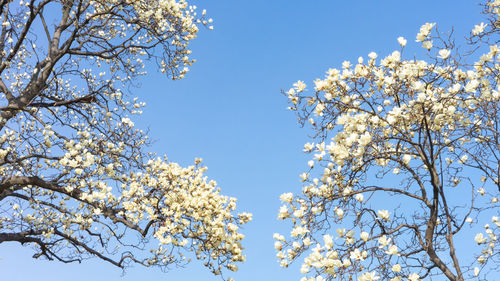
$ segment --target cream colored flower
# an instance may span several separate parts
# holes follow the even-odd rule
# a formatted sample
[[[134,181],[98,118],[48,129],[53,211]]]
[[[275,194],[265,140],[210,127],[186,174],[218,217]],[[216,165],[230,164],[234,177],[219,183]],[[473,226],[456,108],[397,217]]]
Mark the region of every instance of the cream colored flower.
[[[451,52],[450,50],[446,49],[442,49],[437,53],[439,53],[439,57],[444,60],[445,59],[446,59],[450,56]]]
[[[403,37],[398,37],[397,39],[399,44],[403,47],[405,47],[405,46],[407,42],[407,40]]]
[[[379,248],[383,248],[387,246],[390,243],[391,239],[392,238],[388,238],[386,237],[388,236],[384,235],[382,236],[378,239],[379,245],[380,243]]]
[[[408,281],[418,281],[420,280],[420,276],[416,273],[411,273],[408,277]]]
[[[365,232],[361,232],[360,237],[362,240],[366,242],[367,240],[368,242],[369,237],[369,233]]]
[[[389,255],[397,255],[399,256],[400,254],[398,250],[398,247],[396,245],[392,244],[393,245],[390,245],[388,249],[385,253]]]
[[[402,159],[404,164],[408,165],[412,158],[411,155],[407,154],[405,154]]]
[[[484,32],[485,28],[486,28],[487,24],[484,24],[482,21],[479,25],[475,25],[473,31],[472,29],[472,34],[474,35],[478,35]]]
[[[363,194],[359,193],[357,194],[356,194],[355,198],[358,202],[362,203],[364,201],[364,197]]]
[[[485,243],[487,240],[487,238],[483,236],[483,234],[482,233],[478,233],[478,235],[477,233],[474,239],[479,245]]]
[[[293,197],[293,193],[284,193],[280,195],[280,200],[287,203],[292,203]]]
[[[358,281],[374,281],[380,279],[380,276],[377,275],[376,272],[367,272],[358,277]]]
[[[396,264],[392,266],[392,271],[397,272],[399,273],[401,270],[402,269],[401,265],[397,264]]]
[[[422,45],[423,48],[429,50],[432,48],[433,44],[434,43],[430,40],[427,40],[423,42]]]
[[[384,220],[389,221],[390,213],[389,214],[388,210],[379,210],[377,213],[379,217],[383,219]]]
[[[476,278],[479,274],[480,273],[480,269],[478,267],[474,267],[474,276],[476,276]]]

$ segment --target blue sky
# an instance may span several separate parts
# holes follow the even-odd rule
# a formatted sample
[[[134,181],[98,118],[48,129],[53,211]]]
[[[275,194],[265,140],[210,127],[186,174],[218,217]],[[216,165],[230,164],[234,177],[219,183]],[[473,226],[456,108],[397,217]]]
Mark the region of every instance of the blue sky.
[[[287,110],[286,98],[280,94],[281,89],[286,90],[298,79],[310,84],[330,67],[339,67],[344,60],[354,61],[372,51],[384,56],[399,48],[396,38],[402,35],[409,40],[405,58],[412,57],[418,46],[414,39],[419,27],[426,22],[436,22],[440,31],[447,32],[454,25],[457,44],[463,44],[463,36],[482,20],[476,1],[424,1],[334,1],[330,0],[290,1],[277,0],[229,1],[215,0],[197,2],[198,9],[207,9],[208,15],[214,19],[214,31],[203,30],[192,44],[193,56],[197,61],[183,81],[170,81],[150,68],[150,74],[139,81],[140,88],[133,89],[134,94],[147,103],[144,114],[134,120],[138,126],[149,129],[154,143],[152,150],[168,156],[170,160],[185,165],[191,164],[195,157],[202,157],[208,168],[207,176],[217,181],[224,194],[237,197],[239,210],[254,213],[254,220],[244,228],[247,261],[233,277],[240,281],[259,280],[299,280],[301,276],[297,266],[281,269],[276,261],[272,236],[273,232],[285,232],[289,229],[286,224],[276,220],[280,194],[286,192],[300,192],[301,187],[298,175],[306,168],[307,157],[301,151],[311,132],[298,126],[295,115]],[[94,259],[82,264],[65,264],[31,259],[31,249],[5,243],[0,246],[0,265],[1,279],[10,281],[43,280],[61,281],[100,280],[221,280],[208,272],[200,263],[194,262],[185,268],[174,269],[167,273],[137,266],[130,268],[123,277],[121,270]]]

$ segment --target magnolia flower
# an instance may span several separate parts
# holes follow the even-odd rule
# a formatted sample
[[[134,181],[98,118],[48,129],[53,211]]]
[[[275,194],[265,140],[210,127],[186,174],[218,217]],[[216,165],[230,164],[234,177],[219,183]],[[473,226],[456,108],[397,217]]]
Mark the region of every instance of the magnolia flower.
[[[436,23],[426,23],[420,27],[420,31],[417,35],[416,40],[417,42],[421,42],[425,40],[425,38],[429,35],[432,28],[435,24]]]
[[[484,188],[480,188],[477,192],[481,195],[483,196],[485,193],[485,189]]]
[[[397,264],[396,264],[392,267],[392,271],[396,272],[400,272],[402,268],[401,269],[401,265]]]
[[[390,115],[386,118],[388,123],[392,125],[393,124],[397,121],[396,120],[394,116],[392,115]]]
[[[299,226],[297,226],[292,229],[291,234],[292,237],[296,237],[304,235],[310,231],[306,228]]]
[[[479,85],[480,84],[478,80],[477,79],[473,79],[467,83],[464,88],[465,91],[469,93],[473,93]]]
[[[327,234],[323,236],[323,241],[324,239],[325,246],[327,249],[331,249],[333,246],[333,238],[329,235]]]
[[[425,40],[426,38],[427,37],[423,34],[422,33],[418,33],[416,37],[416,42],[421,42]]]
[[[408,165],[408,163],[409,163],[411,159],[411,155],[407,154],[406,153],[403,157],[403,159],[402,159],[405,164]]]
[[[417,273],[413,273],[408,276],[408,281],[419,281],[420,279],[420,277]]]
[[[310,247],[311,241],[312,240],[308,237],[307,237],[303,239],[303,242],[304,246],[308,247],[309,245]]]
[[[370,142],[372,138],[371,134],[368,131],[366,132],[362,135],[360,136],[359,140],[359,144],[363,146],[365,146]]]
[[[293,193],[289,192],[291,193],[284,193],[280,195],[280,200],[284,202],[291,203],[292,203],[293,197]]]
[[[442,49],[437,53],[439,53],[439,57],[444,60],[444,59],[448,58],[451,53],[451,51],[446,49]]]
[[[130,127],[133,127],[134,125],[134,124],[131,120],[130,118],[124,117],[126,118],[122,118],[121,121],[124,124]]]
[[[310,143],[306,143],[304,146],[304,152],[309,152],[313,150],[314,148],[314,144]]]
[[[299,210],[295,210],[293,213],[293,217],[294,216],[298,218],[302,218],[304,215],[304,210],[302,209],[297,209]]]
[[[278,215],[278,219],[282,219],[282,220],[288,217],[289,215],[288,211],[288,207],[284,205],[280,207]]]
[[[325,105],[322,103],[318,103],[315,109],[315,114],[320,115],[318,116],[322,116],[323,114],[323,110],[325,109]]]
[[[480,271],[478,267],[475,267],[474,270],[474,276],[478,277],[476,276],[478,276]]]
[[[281,241],[285,241],[285,237],[282,235],[278,233],[274,233],[273,235],[273,239]]]
[[[338,216],[339,216],[340,219],[342,219],[344,215],[344,211],[342,209],[338,208],[335,210],[335,214]]]
[[[342,191],[343,195],[344,195],[346,196],[352,193],[352,189],[351,187],[347,187]]]
[[[350,259],[353,260],[364,260],[364,259],[360,250],[356,248],[355,250],[350,252]]]
[[[478,233],[478,235],[477,233],[474,239],[478,244],[479,245],[485,243],[487,240],[488,239],[484,237],[482,233]]]
[[[422,47],[425,49],[429,50],[431,49],[433,45],[432,41],[428,40],[426,42],[425,40],[422,44]]]
[[[377,213],[379,217],[380,217],[384,220],[389,221],[390,213],[389,214],[388,210],[379,210]]]
[[[358,281],[372,281],[380,279],[380,276],[378,276],[377,277],[376,272],[367,272],[358,277]]]
[[[478,25],[475,25],[473,31],[472,29],[472,34],[476,36],[480,34],[481,33],[483,33],[485,28],[487,25],[482,22]]]
[[[299,92],[303,91],[306,87],[306,84],[302,81],[300,80],[293,84],[293,85],[297,91],[298,92]]]
[[[400,255],[398,251],[398,249],[396,245],[392,244],[385,253],[389,255],[398,255],[398,256]]]
[[[404,37],[398,37],[397,39],[399,44],[403,47],[406,45],[407,41]]]
[[[337,233],[339,237],[344,237],[346,232],[345,228],[337,228],[336,230],[336,234]]]
[[[360,237],[362,240],[366,242],[369,238],[369,233],[365,232],[361,232]]]
[[[468,156],[466,155],[464,155],[460,158],[459,163],[461,164],[465,164],[467,162],[468,158]]]
[[[355,198],[358,202],[362,203],[364,201],[364,197],[363,194],[359,193],[357,194],[356,194]]]
[[[377,58],[377,54],[374,52],[370,52],[368,55],[369,58],[375,60]]]
[[[429,35],[429,34],[431,30],[435,25],[435,23],[426,23],[420,27],[420,33],[421,33],[425,36]]]
[[[391,238],[387,238],[387,237],[388,236],[384,235],[382,236],[378,239],[379,245],[380,243],[379,248],[383,248],[389,244],[391,240]]]

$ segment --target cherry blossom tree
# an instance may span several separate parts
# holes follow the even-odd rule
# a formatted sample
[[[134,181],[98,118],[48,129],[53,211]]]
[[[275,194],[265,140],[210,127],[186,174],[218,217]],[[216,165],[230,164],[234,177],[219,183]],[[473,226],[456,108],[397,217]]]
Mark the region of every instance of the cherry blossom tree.
[[[194,60],[190,58],[189,42],[195,38],[200,27],[211,28],[210,19],[183,0],[24,0],[14,2],[2,0],[0,4],[1,25],[0,42],[0,90],[2,97],[0,109],[0,243],[15,242],[32,246],[35,257],[64,262],[79,262],[93,256],[123,268],[133,263],[164,268],[187,264],[191,257],[200,259],[216,275],[227,269],[237,271],[237,263],[246,260],[242,252],[240,226],[251,219],[251,213],[234,214],[236,199],[221,195],[215,182],[207,179],[200,158],[191,166],[184,167],[145,151],[149,143],[147,134],[133,125],[133,115],[140,114],[145,104],[130,96],[136,79],[145,73],[145,61],[175,80],[182,78]]]
[[[483,4],[488,21],[475,26],[467,38],[471,51],[461,51],[450,36],[438,32],[435,23],[425,23],[415,39],[427,55],[425,60],[403,58],[407,39],[399,37],[400,49],[380,60],[373,51],[366,59],[360,57],[356,63],[344,62],[341,69],[329,69],[325,77],[314,81],[314,91],[307,91],[305,82],[299,81],[286,93],[293,111],[297,112],[301,125],[309,124],[315,133],[314,142],[305,144],[304,151],[312,155],[306,172],[300,175],[304,184],[301,194],[286,193],[281,196],[283,203],[277,218],[291,222],[292,229],[289,235],[275,234],[275,246],[281,266],[286,267],[300,256],[304,257],[301,272],[306,275],[300,280],[412,280],[491,280],[498,276],[500,223],[499,219],[500,107],[500,50],[499,45],[500,1],[496,0]]]

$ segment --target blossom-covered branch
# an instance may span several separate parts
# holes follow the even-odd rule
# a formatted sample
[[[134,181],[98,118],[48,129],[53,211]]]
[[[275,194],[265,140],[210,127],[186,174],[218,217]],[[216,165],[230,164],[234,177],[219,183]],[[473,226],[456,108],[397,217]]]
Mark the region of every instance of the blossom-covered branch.
[[[146,133],[134,126],[133,116],[141,113],[146,104],[130,96],[130,89],[136,79],[145,74],[145,66],[148,62],[173,79],[183,78],[194,60],[190,58],[189,42],[195,38],[200,27],[210,28],[211,20],[183,0],[146,0],[136,1],[108,0],[22,0],[17,2],[0,1],[0,90],[2,97],[0,110],[0,242],[14,241],[34,246],[35,256],[67,262],[81,261],[90,257],[97,257],[122,268],[132,262],[166,269],[173,265],[183,265],[192,257],[202,260],[211,271],[219,275],[223,269],[237,270],[237,262],[245,261],[239,227],[252,219],[249,213],[235,214],[236,199],[221,195],[215,182],[207,179],[198,158],[192,166],[184,167],[145,151],[149,141]]]
[[[500,110],[500,48],[498,44],[498,25],[479,24],[474,27],[468,41],[475,52],[460,55],[453,40],[438,33],[435,23],[425,23],[415,38],[427,52],[427,60],[405,60],[402,54],[408,41],[402,37],[398,38],[401,49],[380,60],[375,53],[370,53],[367,59],[360,57],[355,65],[345,60],[341,69],[329,69],[325,77],[314,81],[314,91],[308,91],[305,83],[299,81],[286,93],[293,111],[297,112],[301,124],[309,123],[316,133],[315,143],[306,143],[303,151],[312,154],[308,170],[301,175],[304,184],[302,194],[285,193],[281,197],[283,204],[277,218],[290,221],[293,227],[288,237],[275,233],[277,257],[284,268],[301,255],[306,255],[300,272],[309,275],[301,280],[376,280],[382,278],[393,281],[430,279],[437,275],[453,280],[485,278],[500,265],[498,259],[500,226],[499,216]],[[490,1],[484,6],[491,22],[498,22],[500,15],[500,1]],[[459,250],[457,241],[473,243],[479,246],[474,256]],[[465,62],[478,57],[474,63]]]

